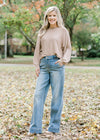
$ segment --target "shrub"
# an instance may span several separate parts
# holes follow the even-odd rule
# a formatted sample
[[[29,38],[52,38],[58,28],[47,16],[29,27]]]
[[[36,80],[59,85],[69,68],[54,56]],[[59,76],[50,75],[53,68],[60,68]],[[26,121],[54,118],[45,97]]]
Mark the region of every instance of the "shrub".
[[[100,57],[100,52],[98,52],[97,55],[97,57]]]
[[[92,49],[91,51],[90,49],[87,55],[87,57],[92,58],[98,57],[97,56],[97,51]]]

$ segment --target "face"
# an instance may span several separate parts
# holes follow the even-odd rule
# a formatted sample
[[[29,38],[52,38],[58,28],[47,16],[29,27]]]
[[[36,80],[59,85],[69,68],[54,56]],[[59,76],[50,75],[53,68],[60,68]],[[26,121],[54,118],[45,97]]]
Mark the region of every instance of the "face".
[[[57,15],[55,11],[53,11],[49,13],[47,17],[48,21],[49,22],[51,26],[56,26],[57,24]]]

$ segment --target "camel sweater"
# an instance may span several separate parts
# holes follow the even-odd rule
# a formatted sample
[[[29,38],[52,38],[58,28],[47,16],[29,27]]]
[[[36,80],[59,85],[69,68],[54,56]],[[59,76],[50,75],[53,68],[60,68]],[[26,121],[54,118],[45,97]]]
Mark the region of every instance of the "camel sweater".
[[[70,61],[71,53],[71,46],[69,34],[66,28],[64,27],[57,27],[55,28],[51,28],[47,29],[46,33],[41,37],[38,35],[37,39],[36,46],[33,59],[33,63],[35,66],[35,67],[39,68],[40,61],[43,57],[47,56],[56,55],[62,62],[67,63]]]

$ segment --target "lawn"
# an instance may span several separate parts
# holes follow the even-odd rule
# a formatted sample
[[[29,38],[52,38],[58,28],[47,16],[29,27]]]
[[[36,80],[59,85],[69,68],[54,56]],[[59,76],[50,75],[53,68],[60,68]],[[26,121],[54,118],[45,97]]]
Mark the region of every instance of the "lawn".
[[[81,58],[79,58],[75,57],[77,58],[72,58],[72,63],[70,63],[70,65],[77,66],[100,66],[100,58],[85,58],[84,61],[81,61]]]
[[[17,64],[32,64],[33,62],[33,56],[27,56],[15,55],[14,58],[0,59],[0,63],[4,63]],[[100,66],[100,58],[87,58],[89,59],[85,58],[84,61],[81,61],[81,58],[72,58],[72,63],[69,63],[69,65],[74,66]]]
[[[61,132],[62,136],[61,140],[99,140],[100,138],[100,70],[82,69],[67,69],[67,67],[65,73],[64,96],[64,100],[62,116],[61,123]],[[32,112],[33,101],[34,93],[36,82],[36,77],[35,72],[32,66],[21,66],[23,67],[17,66],[18,67],[14,66],[13,67],[9,66],[1,66],[0,69],[0,140],[30,140],[32,139],[37,140],[37,137],[33,138],[34,137],[28,137],[27,133],[28,133],[30,123]],[[43,131],[44,133],[47,128],[49,123],[50,117],[50,111],[51,93],[51,89],[50,89],[47,97],[44,109],[43,122]],[[48,137],[49,138],[43,137],[41,136],[41,140],[52,140]]]

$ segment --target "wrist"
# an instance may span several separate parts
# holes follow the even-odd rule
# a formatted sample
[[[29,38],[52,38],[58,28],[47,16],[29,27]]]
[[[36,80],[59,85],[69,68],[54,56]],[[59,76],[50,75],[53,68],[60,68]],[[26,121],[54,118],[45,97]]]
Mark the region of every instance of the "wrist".
[[[60,61],[64,66],[66,63],[66,61],[62,58],[61,57]]]

